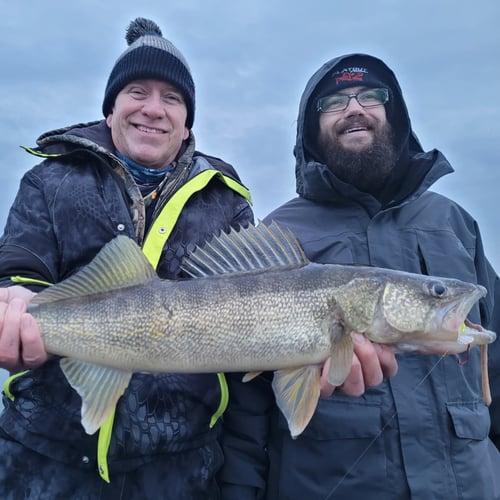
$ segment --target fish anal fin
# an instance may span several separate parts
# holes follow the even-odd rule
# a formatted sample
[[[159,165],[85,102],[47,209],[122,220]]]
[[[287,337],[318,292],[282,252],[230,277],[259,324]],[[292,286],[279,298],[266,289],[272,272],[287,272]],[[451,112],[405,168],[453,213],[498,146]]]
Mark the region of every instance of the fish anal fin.
[[[262,372],[263,371],[256,371],[254,372],[249,372],[245,374],[242,380],[245,383],[250,381],[259,376]]]
[[[279,370],[275,372],[272,384],[277,404],[287,421],[292,438],[295,438],[301,434],[311,419],[317,406],[318,401],[320,394],[320,387],[321,365],[309,365],[298,368]]]
[[[107,419],[116,406],[118,400],[126,389],[133,373],[69,358],[64,358],[60,360],[61,368],[71,386],[75,389],[82,399],[82,425],[88,434],[94,434]]]

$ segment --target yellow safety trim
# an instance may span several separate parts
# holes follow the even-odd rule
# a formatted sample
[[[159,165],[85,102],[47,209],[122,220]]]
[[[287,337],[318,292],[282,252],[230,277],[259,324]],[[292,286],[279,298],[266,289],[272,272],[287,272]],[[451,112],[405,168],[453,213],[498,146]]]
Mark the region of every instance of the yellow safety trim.
[[[13,380],[23,375],[29,371],[30,370],[24,370],[8,377],[5,381],[3,387],[3,391],[8,398],[12,401],[14,401],[14,396],[10,391],[10,385]]]
[[[19,146],[27,152],[35,156],[36,156],[44,158],[56,158],[60,156],[62,156],[62,154],[58,153],[51,154],[43,153],[29,147],[23,146]]]
[[[213,177],[217,176],[231,189],[237,192],[251,203],[250,193],[244,186],[216,170],[210,169],[202,172],[185,183],[169,200],[151,227],[143,245],[142,250],[152,265],[156,270],[164,246],[174,227],[182,210],[189,199],[194,193],[203,190]],[[111,439],[115,414],[114,410],[99,430],[97,455],[98,469],[100,475],[103,480],[109,483],[109,469],[107,461],[107,456]],[[229,393],[224,373],[217,373],[221,392],[221,400],[218,408],[211,418],[209,426],[213,427],[227,407]]]
[[[215,425],[217,421],[222,415],[226,409],[228,404],[229,398],[229,392],[226,378],[224,373],[217,373],[218,378],[221,391],[221,398],[219,406],[215,413],[212,415],[209,426],[211,428]]]
[[[249,190],[239,183],[233,179],[227,176],[220,174],[224,183],[231,189],[239,194],[244,198],[251,204],[253,204],[252,198]]]
[[[98,444],[97,454],[98,470],[100,476],[105,482],[110,483],[109,474],[109,469],[107,461],[107,455],[110,445],[115,414],[115,409],[113,409],[112,413],[105,422],[99,429]]]
[[[21,276],[12,276],[10,279],[13,283],[18,284],[36,284],[49,286],[53,285],[49,282],[48,282],[41,280],[30,278],[25,278]]]
[[[251,202],[250,192],[243,186],[229,177],[225,176],[217,170],[210,169],[202,172],[191,179],[187,182],[173,195],[151,227],[143,247],[143,251],[155,269],[158,264],[162,250],[175,225],[182,210],[189,199],[194,193],[202,190],[209,183],[211,179],[217,176],[230,188],[234,190],[250,202]]]

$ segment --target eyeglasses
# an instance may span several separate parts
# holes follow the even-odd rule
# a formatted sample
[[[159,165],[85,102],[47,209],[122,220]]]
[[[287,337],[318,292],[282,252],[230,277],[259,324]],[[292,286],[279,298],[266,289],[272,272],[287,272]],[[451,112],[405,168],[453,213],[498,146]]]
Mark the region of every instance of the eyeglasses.
[[[355,98],[359,105],[365,108],[373,107],[385,104],[389,99],[389,93],[387,88],[370,88],[357,93],[345,94],[338,93],[320,98],[317,102],[317,111],[324,113],[331,113],[343,111],[347,108],[352,98]]]

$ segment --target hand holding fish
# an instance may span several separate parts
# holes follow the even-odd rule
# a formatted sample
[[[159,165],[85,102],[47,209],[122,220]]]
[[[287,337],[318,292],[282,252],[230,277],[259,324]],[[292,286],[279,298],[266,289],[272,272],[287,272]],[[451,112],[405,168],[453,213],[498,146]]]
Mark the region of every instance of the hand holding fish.
[[[35,294],[26,288],[18,286],[0,288],[0,367],[12,371],[17,371],[27,368],[33,368],[42,364],[48,359],[38,325],[31,315],[26,313],[27,307],[32,298]]]
[[[372,343],[362,335],[357,333],[352,333],[354,351],[352,363],[349,374],[342,385],[337,387],[330,384],[327,379],[327,375],[330,367],[331,358],[328,358],[323,365],[320,384],[320,397],[326,397],[331,396],[336,389],[345,394],[351,396],[359,396],[363,394],[368,387],[374,387],[382,383],[383,379],[392,377],[397,374],[398,367],[394,352],[390,347],[378,344]]]

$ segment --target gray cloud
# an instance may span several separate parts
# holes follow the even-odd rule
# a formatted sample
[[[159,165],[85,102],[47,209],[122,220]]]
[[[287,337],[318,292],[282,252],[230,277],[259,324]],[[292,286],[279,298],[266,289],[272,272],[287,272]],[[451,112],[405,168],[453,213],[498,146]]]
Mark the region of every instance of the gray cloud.
[[[0,226],[4,221],[22,173],[35,162],[17,146],[34,144],[36,137],[47,130],[99,118],[103,90],[112,64],[125,47],[125,27],[136,15],[154,18],[165,34],[178,46],[190,62],[197,86],[197,114],[194,127],[199,149],[221,157],[234,164],[252,193],[258,218],[295,194],[293,148],[295,137],[295,122],[300,96],[308,78],[326,60],[342,53],[361,51],[380,56],[394,69],[404,91],[414,127],[425,148],[440,148],[452,162],[457,172],[438,182],[436,189],[462,203],[479,221],[490,259],[499,267],[496,193],[500,184],[498,164],[500,157],[500,103],[495,90],[500,80],[500,65],[496,64],[500,38],[496,24],[500,16],[500,3],[484,0],[458,6],[454,0],[407,2],[397,0],[361,1],[354,4],[322,0],[303,2],[257,0],[250,2],[180,0],[169,2],[153,0],[143,9],[130,0],[103,2],[95,0],[78,3],[54,0],[48,5],[35,3],[26,8],[22,2],[3,4],[0,25],[4,35],[0,50],[3,77],[0,83],[0,145],[3,154],[0,166]]]
[[[425,148],[441,148],[457,171],[439,182],[435,187],[467,208],[479,221],[490,260],[500,270],[497,193],[500,187],[500,102],[498,98],[500,34],[496,23],[500,17],[500,3],[489,0],[460,3],[455,0],[404,2],[400,0],[361,0],[355,3],[320,0],[305,2],[285,0],[255,0],[251,2],[182,0],[150,0],[145,8],[130,0],[70,2],[66,0],[50,0],[46,2],[2,2],[1,30],[0,131],[0,227],[3,225],[22,173],[34,164],[34,159],[22,151],[18,145],[34,145],[36,137],[47,130],[99,118],[103,91],[112,64],[125,47],[124,34],[128,22],[137,16],[150,17],[159,23],[164,35],[176,44],[189,60],[197,84],[197,114],[194,128],[200,149],[232,162],[253,194],[256,214],[259,218],[295,194],[293,150],[295,138],[295,121],[300,95],[309,76],[322,64],[335,55],[361,51],[382,57],[394,70],[404,91],[414,127]],[[0,383],[6,374],[0,370]]]

